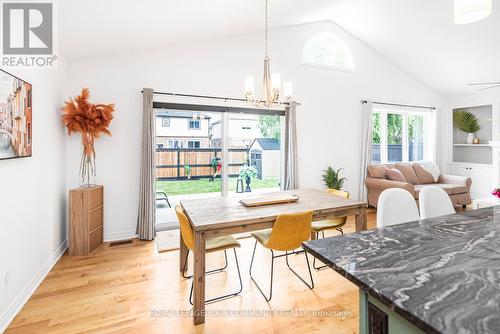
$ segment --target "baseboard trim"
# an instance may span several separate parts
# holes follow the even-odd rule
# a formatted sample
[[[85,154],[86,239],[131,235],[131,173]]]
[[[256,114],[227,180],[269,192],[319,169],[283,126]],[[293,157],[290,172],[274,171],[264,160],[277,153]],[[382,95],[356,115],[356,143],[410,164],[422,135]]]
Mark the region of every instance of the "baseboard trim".
[[[54,253],[38,271],[33,277],[26,287],[22,290],[7,308],[0,316],[0,333],[4,332],[15,317],[21,310],[53,267],[58,261],[64,253],[68,247],[67,244],[67,240],[65,240]]]
[[[137,234],[135,230],[131,231],[125,231],[121,232],[105,233],[104,236],[104,242],[120,241],[121,240],[132,239],[137,238]]]

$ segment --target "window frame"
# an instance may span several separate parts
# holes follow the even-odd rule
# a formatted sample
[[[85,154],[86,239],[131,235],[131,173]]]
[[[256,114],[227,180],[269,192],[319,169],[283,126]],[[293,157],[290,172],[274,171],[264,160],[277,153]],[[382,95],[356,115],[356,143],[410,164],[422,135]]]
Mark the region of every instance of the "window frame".
[[[434,126],[432,116],[432,112],[428,111],[404,109],[378,108],[373,109],[372,117],[376,114],[380,114],[380,162],[376,162],[379,164],[404,163],[414,163],[429,160],[429,142],[432,141],[430,126]],[[402,161],[388,161],[388,151],[387,128],[387,115],[389,114],[402,115],[402,138],[401,142],[402,148]],[[409,139],[408,122],[409,116],[423,116],[423,159],[410,161],[409,152]],[[375,163],[373,160],[373,154],[372,152],[371,163]],[[372,134],[372,145],[374,144]],[[372,124],[372,132],[373,130],[373,122]]]
[[[161,117],[162,121],[162,127],[170,127],[171,122],[170,117]],[[169,124],[165,125],[165,121],[169,121],[167,123]]]
[[[189,119],[188,120],[188,129],[191,130],[201,130],[201,120],[195,119],[197,120]],[[192,122],[198,124],[198,127],[191,127]]]
[[[201,141],[199,140],[188,140],[187,143],[187,148],[190,149],[197,149],[201,148]],[[193,145],[193,147],[190,147],[191,142]],[[196,142],[198,145],[198,147],[196,147]]]
[[[301,59],[300,63],[303,65],[316,67],[324,69],[347,72],[352,73],[356,72],[356,65],[353,54],[351,49],[344,39],[333,33],[328,31],[322,31],[314,34],[308,38],[304,45],[302,49],[301,55]],[[310,41],[319,36],[324,36],[328,39],[330,39],[335,43],[339,45],[342,50],[349,59],[352,66],[346,66],[330,65],[313,62],[304,60],[304,55],[307,46]]]

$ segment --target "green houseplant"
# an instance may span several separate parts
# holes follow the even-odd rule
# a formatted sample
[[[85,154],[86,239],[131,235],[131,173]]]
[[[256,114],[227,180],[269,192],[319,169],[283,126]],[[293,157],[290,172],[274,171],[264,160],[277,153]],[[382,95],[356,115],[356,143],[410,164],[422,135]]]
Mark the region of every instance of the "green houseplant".
[[[344,168],[340,168],[337,170],[330,166],[328,166],[328,167],[324,172],[323,176],[322,177],[324,182],[326,186],[330,189],[342,190],[343,185],[345,180],[347,180],[348,179],[344,177],[340,177],[340,173],[343,169]]]
[[[251,179],[257,177],[258,172],[256,168],[253,166],[242,166],[240,170],[239,176],[241,179],[245,179],[246,185],[246,186],[245,192],[251,192],[250,183],[251,183]]]
[[[466,140],[468,144],[472,144],[474,137],[474,133],[481,129],[479,122],[477,118],[473,113],[462,110],[454,111],[453,116],[453,122],[455,127],[462,131],[466,132],[468,135]]]

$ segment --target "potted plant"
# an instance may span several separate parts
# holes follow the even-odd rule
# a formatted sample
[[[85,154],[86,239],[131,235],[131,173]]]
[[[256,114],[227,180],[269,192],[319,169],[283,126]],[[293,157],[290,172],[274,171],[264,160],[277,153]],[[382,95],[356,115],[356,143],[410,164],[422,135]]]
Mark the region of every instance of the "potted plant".
[[[344,169],[342,168],[338,168],[340,169],[336,170],[330,166],[328,166],[328,167],[324,172],[323,176],[322,177],[324,182],[326,186],[330,189],[342,190],[343,185],[345,180],[348,180],[344,177],[340,177],[340,172]]]
[[[184,167],[185,173],[187,177],[188,180],[192,179],[191,178],[191,166],[189,164],[185,164]]]
[[[257,169],[253,166],[243,166],[240,170],[239,176],[241,179],[245,179],[246,185],[245,193],[246,192],[251,192],[250,183],[251,183],[251,179],[256,177],[258,173]]]
[[[470,112],[464,110],[454,111],[453,118],[454,126],[460,130],[465,132],[468,134],[466,140],[467,144],[473,144],[474,140],[474,133],[481,129],[479,122],[476,116]]]

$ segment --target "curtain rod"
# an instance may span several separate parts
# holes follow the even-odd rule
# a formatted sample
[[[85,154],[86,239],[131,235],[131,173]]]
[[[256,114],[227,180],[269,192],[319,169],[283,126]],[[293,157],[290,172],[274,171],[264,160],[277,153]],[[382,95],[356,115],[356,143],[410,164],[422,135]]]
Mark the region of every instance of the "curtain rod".
[[[188,94],[184,94],[168,92],[161,92],[153,91],[153,94],[157,95],[161,95],[176,96],[183,97],[198,98],[215,99],[228,101],[237,101],[244,102],[248,101],[246,99],[238,98],[224,97],[214,96],[202,95]],[[289,102],[276,102],[279,104],[285,105],[289,105],[291,103]],[[300,105],[300,103],[296,102],[297,105]],[[143,90],[141,90],[141,93],[143,93]]]
[[[385,105],[403,107],[407,107],[425,109],[429,109],[434,110],[437,108],[435,107],[420,106],[414,105],[398,104],[381,102],[373,101],[372,103],[374,104]],[[363,100],[362,99],[361,103],[365,104],[369,102],[367,100]]]

